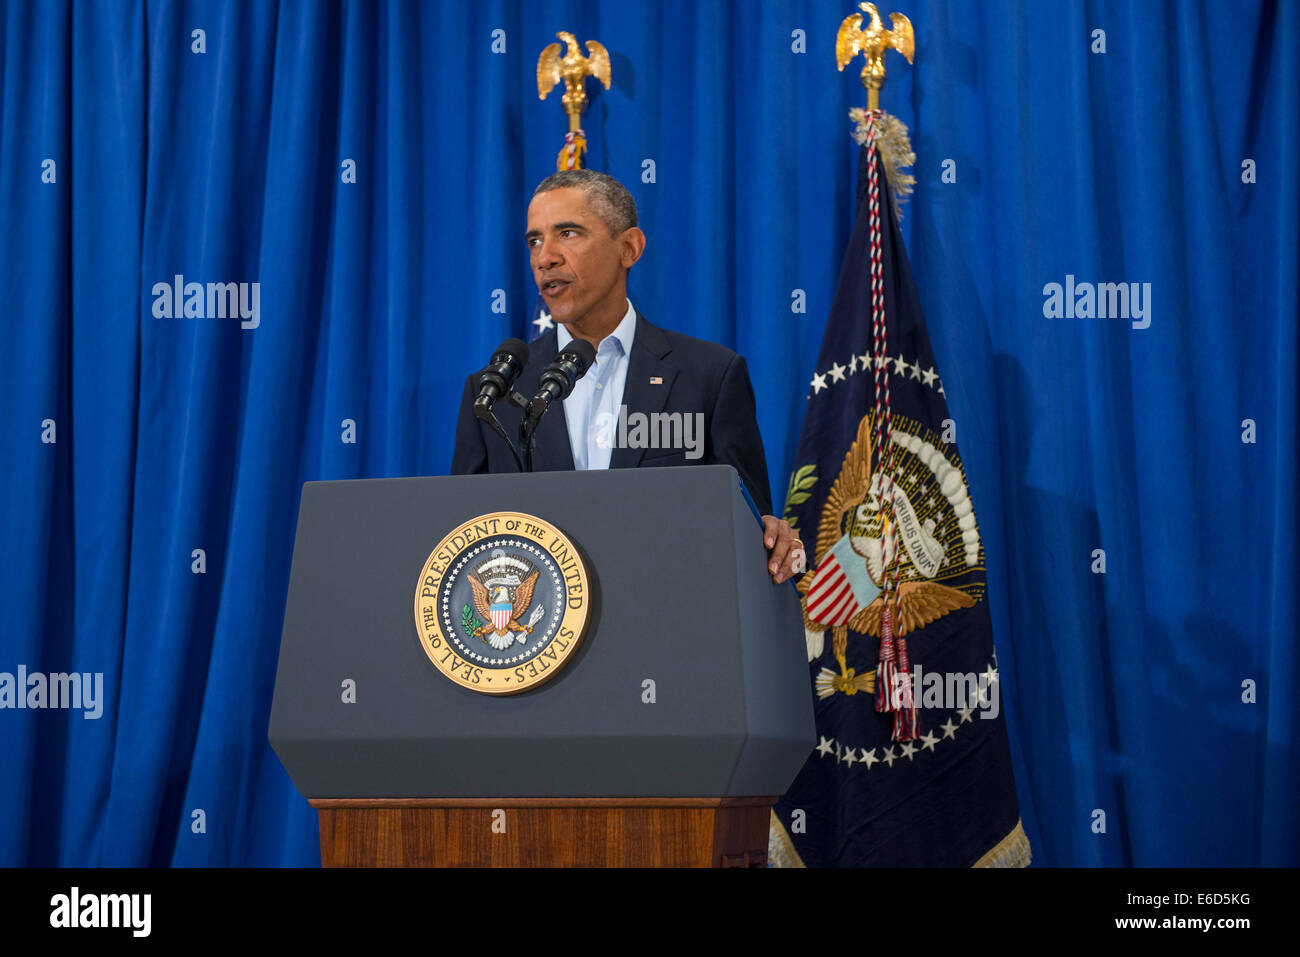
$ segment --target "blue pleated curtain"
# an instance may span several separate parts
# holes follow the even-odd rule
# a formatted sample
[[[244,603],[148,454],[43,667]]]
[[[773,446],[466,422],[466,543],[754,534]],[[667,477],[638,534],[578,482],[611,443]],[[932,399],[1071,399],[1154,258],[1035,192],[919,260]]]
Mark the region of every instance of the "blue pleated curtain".
[[[0,5],[0,484],[5,572],[0,578],[0,671],[103,673],[102,713],[0,709],[0,865],[311,865],[319,862],[316,823],[265,740],[299,495],[304,480],[445,473],[461,382],[503,337],[522,334],[535,295],[522,238],[527,197],[553,166],[565,127],[556,94],[539,103],[534,82],[537,54],[563,28],[610,48],[615,85],[591,92],[589,165],[619,177],[634,193],[650,244],[631,276],[630,298],[653,322],[733,346],[749,359],[776,501],[781,502],[852,215],[856,155],[846,111],[863,100],[857,65],[837,74],[833,39],[848,2],[7,2]],[[914,2],[916,65],[891,55],[883,105],[911,127],[917,182],[902,223],[988,554],[988,584],[1022,812],[1038,863],[1061,865],[1297,864],[1297,321],[1298,6],[1123,3]],[[1149,288],[1149,322],[1049,315],[1049,285],[1109,282]],[[181,282],[258,284],[256,318],[167,315],[156,288]]]

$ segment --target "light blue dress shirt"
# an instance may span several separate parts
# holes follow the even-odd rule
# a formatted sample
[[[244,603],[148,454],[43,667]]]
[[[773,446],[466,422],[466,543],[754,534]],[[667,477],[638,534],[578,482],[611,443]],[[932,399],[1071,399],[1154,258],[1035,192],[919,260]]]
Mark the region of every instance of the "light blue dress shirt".
[[[578,380],[570,396],[561,402],[566,418],[575,470],[608,469],[617,434],[619,413],[636,326],[636,313],[628,299],[627,311],[617,327],[598,345],[595,361],[584,376]],[[561,352],[574,338],[563,324],[557,323],[557,348]]]

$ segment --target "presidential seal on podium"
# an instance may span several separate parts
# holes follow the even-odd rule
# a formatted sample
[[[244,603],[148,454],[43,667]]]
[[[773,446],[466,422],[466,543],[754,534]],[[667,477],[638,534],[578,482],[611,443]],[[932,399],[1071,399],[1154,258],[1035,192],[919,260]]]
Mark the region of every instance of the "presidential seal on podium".
[[[489,694],[515,694],[541,685],[561,671],[583,638],[589,617],[591,601],[589,575],[575,546],[559,529],[539,517],[517,512],[494,512],[465,521],[439,542],[422,567],[415,594],[414,611],[417,634],[425,653],[441,673],[468,690]]]

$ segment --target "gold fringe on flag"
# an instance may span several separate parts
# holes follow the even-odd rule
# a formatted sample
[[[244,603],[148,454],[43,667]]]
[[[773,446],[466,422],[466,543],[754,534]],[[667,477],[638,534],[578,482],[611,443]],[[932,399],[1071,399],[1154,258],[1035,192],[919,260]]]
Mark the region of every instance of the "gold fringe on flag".
[[[1023,830],[1022,821],[1018,819],[1015,828],[971,866],[978,868],[1019,868],[1029,866],[1032,856],[1030,844]],[[773,810],[770,815],[768,861],[769,867],[802,868],[806,866],[794,846],[782,823]]]
[[[972,867],[981,868],[1018,868],[1030,866],[1031,858],[1031,846],[1023,830],[1022,821],[1018,819],[1016,825],[1011,832],[976,862]]]
[[[770,816],[768,855],[768,863],[769,867],[794,868],[804,868],[805,864],[800,857],[783,825],[773,810]]]
[[[916,156],[911,147],[909,131],[905,124],[895,116],[882,112],[877,125],[876,140],[889,186],[895,215],[901,222],[902,216],[901,205],[913,191],[916,180],[915,176],[903,169],[915,164]],[[849,117],[857,125],[852,134],[855,141],[861,145],[865,143],[867,110],[854,108],[849,111]]]

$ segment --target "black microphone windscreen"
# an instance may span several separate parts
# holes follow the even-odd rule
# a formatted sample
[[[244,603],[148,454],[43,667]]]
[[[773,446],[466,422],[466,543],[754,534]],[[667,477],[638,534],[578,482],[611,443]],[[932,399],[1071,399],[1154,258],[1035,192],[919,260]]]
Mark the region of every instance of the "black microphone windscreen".
[[[562,351],[576,356],[579,360],[579,376],[583,374],[595,359],[596,351],[594,346],[588,341],[584,339],[575,339]]]
[[[494,355],[505,353],[511,356],[522,366],[526,365],[529,357],[529,347],[524,341],[518,338],[513,337],[506,340],[499,346]]]

